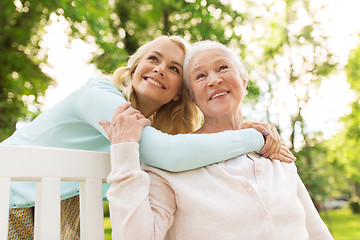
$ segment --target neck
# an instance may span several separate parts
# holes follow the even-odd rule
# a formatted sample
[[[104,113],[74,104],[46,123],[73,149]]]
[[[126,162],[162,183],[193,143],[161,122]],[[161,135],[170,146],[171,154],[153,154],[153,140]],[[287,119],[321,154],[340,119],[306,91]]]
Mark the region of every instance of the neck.
[[[213,133],[220,132],[228,130],[236,130],[243,129],[243,121],[241,111],[239,111],[235,114],[224,115],[217,117],[204,116],[204,123],[200,129],[195,132],[196,133]]]
[[[149,99],[145,97],[141,97],[137,96],[137,104],[136,108],[147,118],[148,118],[156,112],[162,105]]]

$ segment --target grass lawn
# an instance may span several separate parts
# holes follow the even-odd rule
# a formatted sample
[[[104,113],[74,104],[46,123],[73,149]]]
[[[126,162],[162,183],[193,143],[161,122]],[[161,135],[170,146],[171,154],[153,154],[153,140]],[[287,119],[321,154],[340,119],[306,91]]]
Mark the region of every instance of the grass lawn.
[[[110,219],[109,217],[105,217],[104,220],[104,224],[105,240],[109,240],[113,239],[111,237],[111,228]]]
[[[321,212],[321,216],[327,225],[331,232],[335,240],[351,240],[360,239],[360,214],[352,214],[350,209],[337,209],[339,210],[334,210],[326,212]]]
[[[320,214],[322,218],[325,222],[330,230],[335,240],[351,240],[360,239],[360,214],[352,214],[350,209],[337,209],[339,210],[334,210],[326,212],[321,212]],[[111,240],[111,230],[110,219],[106,216],[104,220],[105,232],[105,240]]]

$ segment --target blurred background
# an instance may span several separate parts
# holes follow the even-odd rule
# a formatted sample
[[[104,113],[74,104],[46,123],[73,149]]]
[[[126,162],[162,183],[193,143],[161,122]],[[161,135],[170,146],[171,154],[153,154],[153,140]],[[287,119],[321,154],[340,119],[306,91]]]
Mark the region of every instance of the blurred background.
[[[360,27],[360,1],[356,0],[132,0],[125,1],[114,0],[6,0],[0,2],[1,15],[0,56],[0,142],[39,114],[52,106],[93,76],[110,75],[118,67],[125,64],[129,56],[141,45],[161,35],[179,35],[191,42],[207,39],[216,40],[232,48],[243,58],[251,77],[243,112],[247,120],[270,122],[278,128],[283,140],[297,157],[298,171],[321,215],[336,239],[360,239],[360,210],[359,206],[360,184],[359,160],[360,150],[360,80],[360,43],[359,39]],[[111,228],[106,217],[106,232],[108,239]]]

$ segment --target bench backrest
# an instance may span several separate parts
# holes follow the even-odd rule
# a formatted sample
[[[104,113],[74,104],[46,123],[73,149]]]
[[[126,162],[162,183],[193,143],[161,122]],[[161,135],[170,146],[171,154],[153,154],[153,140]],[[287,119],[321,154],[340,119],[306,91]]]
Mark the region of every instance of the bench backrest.
[[[110,161],[109,154],[89,151],[42,147],[0,145],[0,190],[1,194],[0,201],[0,239],[7,239],[8,229],[10,185],[10,181],[36,181],[35,224],[34,237],[41,240],[56,239],[60,239],[60,181],[78,181],[80,184],[80,233],[81,239],[89,239],[99,240],[104,239],[103,205],[102,188],[102,183],[105,182],[110,170]]]

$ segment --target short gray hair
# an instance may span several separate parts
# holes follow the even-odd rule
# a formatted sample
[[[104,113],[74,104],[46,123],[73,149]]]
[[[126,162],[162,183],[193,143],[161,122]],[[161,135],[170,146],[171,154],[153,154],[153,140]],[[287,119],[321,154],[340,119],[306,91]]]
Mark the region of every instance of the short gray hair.
[[[201,51],[215,49],[217,49],[225,53],[225,54],[237,68],[239,70],[240,76],[243,80],[247,83],[249,79],[249,76],[247,71],[240,56],[236,54],[235,55],[235,51],[218,42],[214,41],[206,40],[204,41],[200,41],[193,44],[188,50],[185,55],[184,62],[183,79],[184,77],[185,86],[189,89],[190,93],[190,96],[193,97],[193,93],[191,88],[190,85],[189,72],[190,74],[190,63],[194,56]]]

